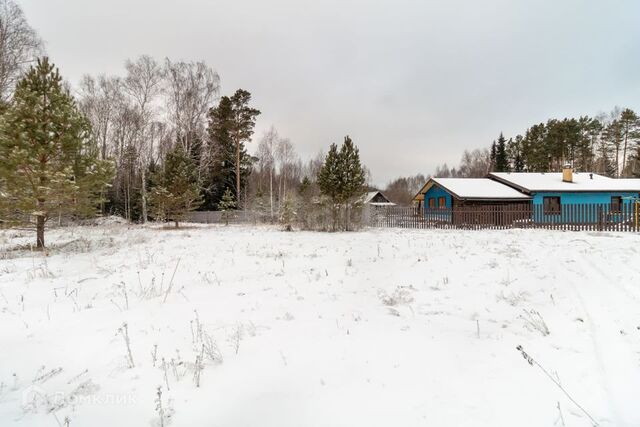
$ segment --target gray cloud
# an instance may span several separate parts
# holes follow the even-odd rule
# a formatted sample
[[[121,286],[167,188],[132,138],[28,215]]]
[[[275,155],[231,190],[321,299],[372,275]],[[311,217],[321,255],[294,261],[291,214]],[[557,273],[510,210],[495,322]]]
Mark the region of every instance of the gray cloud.
[[[616,105],[638,108],[640,56],[640,4],[634,1],[541,0],[377,1],[346,0],[340,1],[265,0],[211,1],[113,0],[107,3],[94,0],[23,0],[21,4],[29,20],[47,42],[48,52],[66,77],[75,83],[83,73],[121,73],[124,59],[146,53],[161,58],[205,60],[220,73],[223,93],[230,93],[239,87],[250,90],[263,113],[258,124],[258,134],[272,124],[293,141],[301,155],[310,156],[348,134],[356,141],[376,183],[383,184],[394,176],[430,172],[441,162],[457,163],[463,149],[486,146],[502,131],[509,135],[523,131],[529,124],[549,118],[599,113]]]

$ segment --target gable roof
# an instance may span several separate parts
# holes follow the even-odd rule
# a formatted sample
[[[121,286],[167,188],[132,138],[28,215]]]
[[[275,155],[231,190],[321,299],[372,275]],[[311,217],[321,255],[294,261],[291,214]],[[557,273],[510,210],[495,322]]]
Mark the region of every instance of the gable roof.
[[[395,205],[395,203],[390,202],[388,198],[380,191],[373,191],[366,193],[364,197],[364,204],[381,205]],[[379,195],[386,201],[384,202],[372,202],[372,200],[378,195]]]
[[[530,200],[531,197],[499,182],[486,178],[432,178],[423,188],[424,192],[428,191],[430,182],[439,186],[451,194],[458,199],[471,200]]]
[[[491,172],[488,177],[520,190],[527,192],[562,192],[566,191],[575,192],[620,192],[625,191],[640,192],[640,179],[616,179],[593,173],[581,172],[573,172],[573,182],[563,182],[561,173],[551,172],[547,173],[505,172]]]
[[[367,193],[366,192],[364,199],[364,203],[367,203],[371,201],[380,191],[372,191]]]

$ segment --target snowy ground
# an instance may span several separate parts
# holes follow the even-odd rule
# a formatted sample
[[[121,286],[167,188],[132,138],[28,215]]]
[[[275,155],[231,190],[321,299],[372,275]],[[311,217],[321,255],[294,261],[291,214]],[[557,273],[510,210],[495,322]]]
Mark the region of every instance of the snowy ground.
[[[594,424],[542,371],[541,366],[602,426],[640,426],[640,235],[530,230],[519,231],[375,230],[349,234],[285,233],[275,229],[214,226],[169,230],[112,224],[49,231],[50,253],[36,254],[14,248],[33,239],[31,233],[7,231],[0,233],[0,426],[58,426],[68,417],[70,426],[161,426],[156,393],[159,385],[165,426],[510,426],[589,426]],[[126,322],[134,367],[130,369],[122,326]],[[515,348],[520,344],[536,363],[532,367]],[[200,371],[195,361],[202,353],[204,358]],[[196,372],[200,372],[200,387],[196,387]]]

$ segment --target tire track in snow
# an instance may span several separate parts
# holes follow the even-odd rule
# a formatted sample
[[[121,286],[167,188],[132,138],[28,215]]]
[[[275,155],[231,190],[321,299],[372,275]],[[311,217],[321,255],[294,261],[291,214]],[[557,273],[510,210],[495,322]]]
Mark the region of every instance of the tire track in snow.
[[[614,425],[622,427],[636,427],[640,425],[640,416],[633,401],[640,386],[640,368],[633,348],[620,333],[625,326],[633,323],[633,314],[623,309],[628,306],[629,299],[636,300],[627,290],[620,287],[617,281],[583,256],[571,258],[571,263],[566,259],[561,260],[569,273],[565,278],[571,285],[584,311],[591,334],[594,350],[603,384],[607,395],[611,415],[614,420]],[[571,268],[572,262],[576,268]]]
[[[546,265],[550,274],[554,280],[560,283],[569,283],[582,311],[585,322],[589,329],[593,351],[594,362],[598,370],[598,381],[600,388],[597,392],[607,399],[609,403],[609,407],[613,408],[609,386],[607,379],[605,366],[601,355],[593,320],[590,315],[590,312],[581,295],[576,288],[574,281],[575,277],[580,277],[584,282],[585,280],[583,271],[579,269],[576,270],[571,267],[576,263],[574,259],[557,258],[557,252],[558,248],[556,244],[553,250],[548,251],[545,261],[540,265]],[[590,414],[596,418],[602,419],[602,414],[595,413]],[[613,412],[612,408],[609,412]]]

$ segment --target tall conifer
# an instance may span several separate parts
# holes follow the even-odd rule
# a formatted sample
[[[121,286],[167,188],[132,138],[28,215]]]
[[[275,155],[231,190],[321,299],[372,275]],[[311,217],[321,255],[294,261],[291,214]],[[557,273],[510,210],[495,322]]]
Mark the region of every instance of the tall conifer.
[[[45,57],[36,62],[17,85],[12,102],[2,116],[0,126],[0,204],[6,220],[18,222],[34,222],[36,229],[36,244],[39,249],[44,247],[45,224],[50,218],[61,215],[86,216],[95,214],[102,195],[113,175],[113,166],[110,161],[98,160],[98,150],[91,136],[91,128],[87,120],[80,112],[73,98],[65,87],[63,80],[55,66]]]
[[[501,132],[496,144],[495,155],[495,172],[509,172],[509,165],[506,147],[506,139]]]

